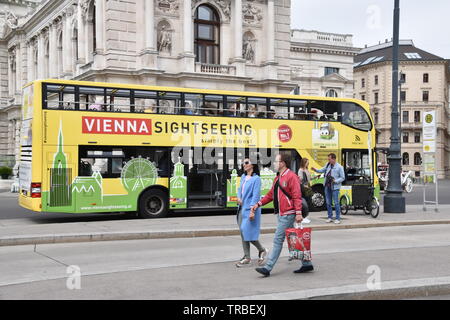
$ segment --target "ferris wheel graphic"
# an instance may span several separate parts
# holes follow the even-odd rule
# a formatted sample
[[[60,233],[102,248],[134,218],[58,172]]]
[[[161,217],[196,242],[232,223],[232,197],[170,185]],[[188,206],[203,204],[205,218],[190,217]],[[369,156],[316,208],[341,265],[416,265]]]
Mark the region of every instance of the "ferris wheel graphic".
[[[156,182],[158,174],[155,165],[150,161],[146,159],[140,157],[132,159],[125,164],[122,170],[121,175],[121,179],[124,186],[127,190],[133,192],[137,190],[142,190],[148,186],[152,185]]]

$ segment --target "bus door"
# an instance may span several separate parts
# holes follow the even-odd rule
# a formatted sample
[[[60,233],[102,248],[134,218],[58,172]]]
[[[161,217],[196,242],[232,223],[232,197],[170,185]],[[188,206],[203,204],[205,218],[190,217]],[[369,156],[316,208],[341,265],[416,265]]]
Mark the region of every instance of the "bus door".
[[[225,196],[226,194],[224,176],[224,148],[197,147],[191,148],[190,153],[187,177],[187,203],[188,208],[222,208],[226,205]]]

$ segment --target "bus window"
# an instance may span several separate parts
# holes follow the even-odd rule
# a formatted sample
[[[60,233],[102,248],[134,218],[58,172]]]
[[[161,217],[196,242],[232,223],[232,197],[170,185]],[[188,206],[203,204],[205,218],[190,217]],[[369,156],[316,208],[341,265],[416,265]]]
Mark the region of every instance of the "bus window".
[[[366,111],[360,106],[354,103],[344,102],[342,104],[342,123],[351,127],[361,130],[366,131],[371,131],[372,127],[371,121]]]
[[[308,109],[310,117],[309,118],[310,120],[333,121],[338,121],[340,118],[338,111],[339,102],[333,101],[324,101],[318,100],[320,101],[308,101]]]
[[[290,100],[290,119],[303,120],[307,120],[307,102],[303,100]]]
[[[232,96],[227,96],[227,111],[225,114],[225,116],[235,117],[239,117],[243,116],[246,109],[246,97]]]
[[[157,105],[159,113],[164,114],[175,114],[177,109],[180,107],[181,103],[181,95],[180,93],[168,92],[158,92],[158,105]]]
[[[184,114],[191,115],[198,115],[202,114],[200,108],[203,102],[203,100],[202,95],[198,94],[185,94],[185,99]]]
[[[75,109],[75,96],[74,94],[75,90],[73,86],[57,85],[46,85],[46,95],[45,99],[44,108],[53,109]]]
[[[103,88],[89,87],[79,87],[80,95],[80,99],[79,108],[80,110],[101,111],[105,111],[105,93]]]
[[[106,89],[106,102],[103,108],[104,111],[121,112],[130,112],[131,108],[130,90],[116,89]]]
[[[136,99],[135,104],[135,112],[140,113],[157,113],[156,102],[156,100],[154,99]]]
[[[208,116],[222,116],[223,114],[223,96],[215,95],[205,95],[204,98],[204,114]]]
[[[247,101],[248,103],[248,112],[247,110],[248,117],[255,118],[266,118],[267,108],[266,98],[257,98],[249,97]]]
[[[269,117],[275,119],[288,119],[288,100],[284,99],[270,99]]]
[[[145,91],[137,90],[134,92],[135,102],[135,112],[142,113],[156,113],[158,112],[157,107],[157,99],[156,101],[157,93],[154,91]]]

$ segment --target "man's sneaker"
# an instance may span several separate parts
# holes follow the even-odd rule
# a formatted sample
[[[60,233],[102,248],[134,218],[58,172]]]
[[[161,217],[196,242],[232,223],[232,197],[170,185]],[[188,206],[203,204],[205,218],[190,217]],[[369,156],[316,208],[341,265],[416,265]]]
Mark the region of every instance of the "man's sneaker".
[[[325,221],[328,223],[331,223],[333,220],[329,218]]]
[[[263,275],[265,277],[271,276],[270,275],[270,271],[263,267],[259,268],[254,269],[259,273]]]
[[[311,220],[307,217],[303,219],[302,222],[303,224],[307,224],[311,223]]]
[[[342,223],[341,222],[340,220],[337,220],[333,223],[338,224]]]
[[[315,270],[314,269],[313,265],[309,265],[307,266],[303,266],[299,269],[294,271],[294,273],[302,273],[307,272]]]
[[[265,258],[266,258],[268,254],[268,250],[266,249],[262,250],[264,251],[259,252],[258,265],[260,265],[260,266],[264,264]]]
[[[240,261],[236,263],[236,267],[241,267],[246,266],[251,264],[251,259],[245,258],[245,257],[240,260]]]

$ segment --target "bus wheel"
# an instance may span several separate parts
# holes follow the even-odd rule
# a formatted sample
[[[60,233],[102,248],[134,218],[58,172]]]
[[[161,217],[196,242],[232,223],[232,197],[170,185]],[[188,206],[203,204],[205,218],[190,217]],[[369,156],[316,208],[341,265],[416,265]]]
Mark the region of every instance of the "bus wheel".
[[[312,188],[314,192],[314,193],[311,197],[312,210],[310,211],[322,211],[326,209],[326,203],[325,198],[324,191],[322,186],[313,186]]]
[[[166,216],[168,212],[168,200],[166,192],[159,189],[151,189],[144,192],[140,198],[139,203],[139,208],[138,213],[139,217],[144,218],[161,218]]]

